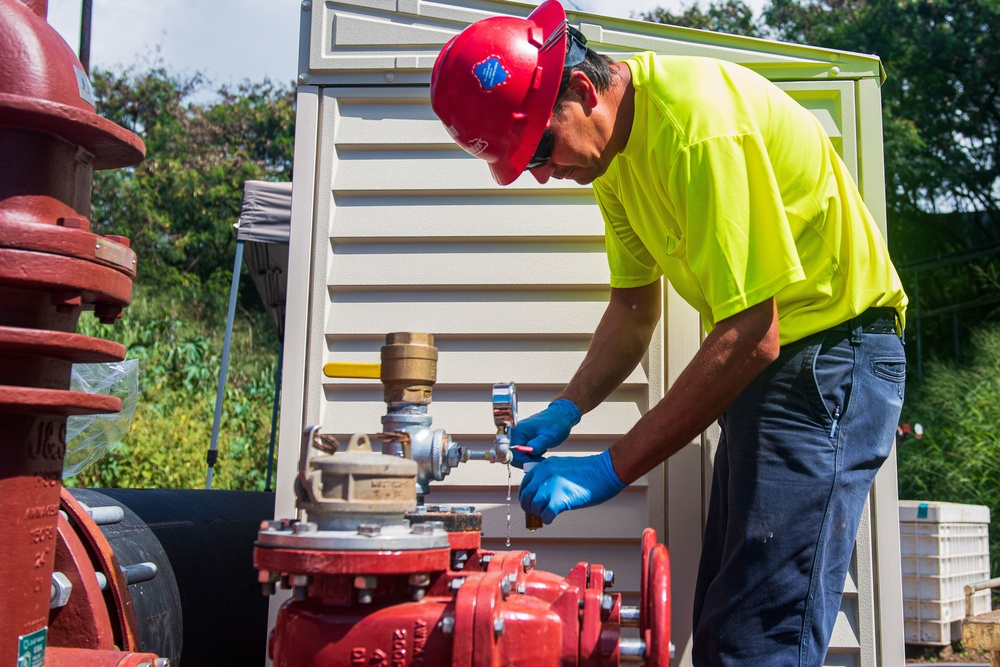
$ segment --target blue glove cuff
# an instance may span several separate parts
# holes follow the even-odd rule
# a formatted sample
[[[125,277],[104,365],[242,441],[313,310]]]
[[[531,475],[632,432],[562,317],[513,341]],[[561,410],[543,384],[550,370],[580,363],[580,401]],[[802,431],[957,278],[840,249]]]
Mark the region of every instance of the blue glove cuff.
[[[573,426],[577,425],[580,421],[582,417],[581,411],[579,409],[573,402],[565,398],[561,398],[550,403],[548,407],[556,409],[561,413],[570,418]]]
[[[621,491],[627,487],[620,479],[614,469],[611,461],[610,450],[606,450],[596,457],[597,467],[616,490],[616,493]]]

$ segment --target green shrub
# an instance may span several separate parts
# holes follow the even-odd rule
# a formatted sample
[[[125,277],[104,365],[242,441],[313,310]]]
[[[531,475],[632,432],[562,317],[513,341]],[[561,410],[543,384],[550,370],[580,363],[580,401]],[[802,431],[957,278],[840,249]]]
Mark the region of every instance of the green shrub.
[[[104,327],[88,314],[81,316],[79,332],[115,340],[127,346],[129,358],[140,359],[140,395],[129,435],[110,454],[65,483],[69,486],[146,488],[204,488],[207,473],[206,454],[210,444],[225,322],[202,319],[189,294],[168,296],[148,287],[138,286],[133,304],[113,327]],[[218,446],[219,456],[214,470],[213,489],[264,490],[278,344],[262,313],[251,317],[242,316],[235,322]]]
[[[1000,325],[974,332],[968,361],[960,367],[948,362],[935,361],[928,364],[923,382],[908,388],[903,420],[924,425],[924,436],[919,440],[908,439],[898,448],[900,498],[987,505],[993,518],[1000,518],[1000,372]],[[1000,571],[1000,529],[991,531],[991,567],[994,574]]]

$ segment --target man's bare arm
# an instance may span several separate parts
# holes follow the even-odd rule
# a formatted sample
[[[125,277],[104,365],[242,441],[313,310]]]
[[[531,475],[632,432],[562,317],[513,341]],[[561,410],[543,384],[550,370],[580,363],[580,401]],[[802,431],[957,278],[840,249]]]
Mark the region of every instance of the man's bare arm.
[[[737,396],[765,368],[776,359],[780,350],[778,317],[775,299],[771,298],[718,323],[662,400],[642,417],[633,428],[610,448],[612,464],[622,482],[631,483],[687,444],[719,417]]]
[[[568,385],[558,398],[566,398],[574,402],[582,413],[587,413],[603,401],[623,382],[642,359],[660,316],[661,308],[660,281],[645,286],[634,288],[612,288],[607,309],[593,336],[584,360]]]

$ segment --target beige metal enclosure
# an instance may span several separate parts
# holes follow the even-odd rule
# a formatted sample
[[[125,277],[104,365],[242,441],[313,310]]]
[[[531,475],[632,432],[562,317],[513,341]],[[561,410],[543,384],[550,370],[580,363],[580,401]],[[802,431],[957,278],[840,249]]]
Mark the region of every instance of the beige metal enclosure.
[[[493,382],[517,382],[522,417],[544,407],[577,369],[609,294],[602,219],[589,188],[557,181],[541,187],[528,176],[503,189],[495,185],[485,165],[458,149],[429,108],[430,69],[441,46],[468,23],[497,13],[526,15],[534,5],[500,1],[342,0],[303,3],[276,516],[294,515],[293,481],[302,429],[314,423],[335,434],[378,431],[385,408],[377,381],[329,379],[321,371],[327,361],[377,361],[386,332],[416,331],[434,334],[440,357],[431,415],[457,442],[486,449],[494,436],[489,393]],[[641,51],[711,55],[743,64],[772,79],[818,116],[859,183],[867,203],[884,230],[885,213],[879,87],[884,74],[877,58],[569,11],[569,18],[598,50],[620,58]],[[515,496],[521,472],[513,470],[512,544],[536,552],[540,568],[564,574],[578,561],[601,562],[616,572],[616,592],[638,592],[639,535],[645,526],[655,527],[670,549],[674,581],[673,630],[677,665],[690,665],[690,613],[715,437],[710,431],[605,506],[569,513],[538,532],[527,532]],[[903,648],[895,458],[880,472],[864,518],[827,665],[903,665]],[[702,336],[697,315],[668,287],[663,318],[646,359],[608,401],[585,417],[563,449],[584,454],[603,450],[658,401],[696,350]],[[471,504],[484,514],[485,548],[505,548],[508,470],[504,465],[469,461],[432,489],[429,504]]]

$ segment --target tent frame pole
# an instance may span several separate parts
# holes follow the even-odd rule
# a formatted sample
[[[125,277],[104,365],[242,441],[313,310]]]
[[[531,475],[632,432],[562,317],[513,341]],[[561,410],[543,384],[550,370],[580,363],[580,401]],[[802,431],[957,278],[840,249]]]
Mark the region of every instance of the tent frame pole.
[[[218,456],[217,447],[222,415],[222,411],[230,356],[230,350],[238,292],[244,252],[244,241],[237,241],[224,341],[218,384],[210,446],[206,458],[208,466],[205,489],[211,489],[214,471],[214,466]]]

